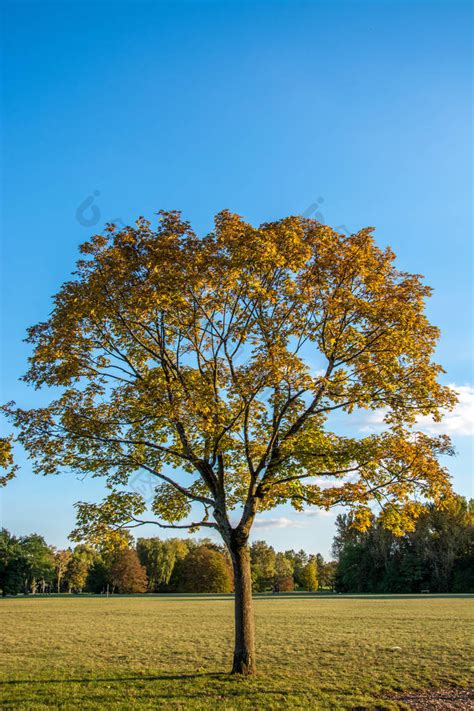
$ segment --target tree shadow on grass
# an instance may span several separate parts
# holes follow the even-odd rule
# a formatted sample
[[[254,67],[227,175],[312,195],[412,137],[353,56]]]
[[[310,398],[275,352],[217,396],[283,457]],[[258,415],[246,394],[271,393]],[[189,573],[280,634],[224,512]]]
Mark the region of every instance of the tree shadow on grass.
[[[134,703],[143,703],[171,701],[187,704],[194,700],[210,708],[219,707],[225,700],[236,699],[249,702],[257,698],[282,703],[287,701],[289,696],[297,698],[306,696],[297,690],[291,692],[287,689],[269,688],[265,679],[257,675],[249,679],[234,676],[227,672],[201,672],[197,673],[142,675],[118,677],[45,679],[35,680],[7,680],[0,683],[4,688],[4,696],[12,696],[0,708],[11,709],[32,707],[36,704],[45,703],[46,696],[48,705],[53,701],[59,704],[74,702],[80,693],[81,702],[85,708],[96,708],[105,707],[113,701],[126,701],[121,688],[123,684],[133,685],[134,693]],[[185,682],[182,686],[172,682]],[[246,681],[254,682],[250,684],[242,683]],[[191,684],[197,681],[197,686]]]
[[[218,681],[233,681],[237,678],[226,672],[199,672],[201,673],[187,674],[188,673],[179,674],[139,675],[123,677],[110,677],[102,678],[92,677],[76,678],[44,679],[32,679],[10,680],[0,681],[0,686],[13,685],[38,685],[61,684],[82,684],[111,683],[132,682],[155,681],[173,681],[203,679],[212,679]]]

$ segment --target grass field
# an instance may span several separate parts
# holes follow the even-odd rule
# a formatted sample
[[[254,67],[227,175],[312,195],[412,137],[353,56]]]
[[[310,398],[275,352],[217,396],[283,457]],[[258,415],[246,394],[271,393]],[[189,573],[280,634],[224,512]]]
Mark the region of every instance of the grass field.
[[[469,684],[469,659],[472,655],[472,598],[355,598],[324,596],[318,597],[259,599],[255,600],[259,672],[255,678],[239,680],[224,673],[231,667],[233,602],[228,598],[78,598],[8,599],[0,602],[0,624],[2,644],[0,709],[13,709],[191,709],[386,709],[409,708],[401,702],[389,698],[401,690]]]

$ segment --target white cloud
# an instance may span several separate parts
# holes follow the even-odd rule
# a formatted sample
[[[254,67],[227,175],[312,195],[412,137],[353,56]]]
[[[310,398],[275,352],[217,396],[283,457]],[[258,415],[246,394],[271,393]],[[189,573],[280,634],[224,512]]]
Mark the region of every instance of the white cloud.
[[[305,483],[308,484],[317,486],[323,489],[331,487],[335,485],[342,480],[340,476],[338,480],[336,477],[329,478],[325,478],[316,476],[314,477],[308,477]]]
[[[429,434],[447,434],[451,436],[474,436],[474,386],[469,384],[465,385],[450,384],[449,386],[457,393],[458,399],[458,403],[452,411],[444,411],[442,422],[435,422],[430,416],[423,416],[417,419],[417,426],[423,431]],[[386,410],[381,409],[365,415],[362,425],[360,429],[365,432],[375,432],[380,430],[383,425],[383,420]]]
[[[470,385],[455,385],[453,384],[449,386],[457,393],[458,398],[458,402],[453,411],[445,413],[443,420],[439,423],[434,422],[430,417],[423,417],[418,420],[418,424],[422,429],[431,434],[445,433],[449,435],[458,436],[474,436],[474,386]]]
[[[306,509],[296,514],[296,520],[285,516],[274,518],[256,518],[254,524],[254,528],[262,530],[263,529],[273,529],[296,528],[300,528],[305,526],[304,519],[298,521],[298,517],[302,515],[306,517],[332,517],[336,514],[332,511],[327,511],[323,509],[315,508],[310,509]]]
[[[298,527],[302,526],[298,522],[292,519],[285,517],[281,517],[277,518],[256,518],[254,524],[254,528],[264,529],[271,528],[279,528]]]
[[[336,514],[331,510],[320,509],[314,508],[316,509],[306,509],[302,511],[302,514],[309,517],[332,517]]]

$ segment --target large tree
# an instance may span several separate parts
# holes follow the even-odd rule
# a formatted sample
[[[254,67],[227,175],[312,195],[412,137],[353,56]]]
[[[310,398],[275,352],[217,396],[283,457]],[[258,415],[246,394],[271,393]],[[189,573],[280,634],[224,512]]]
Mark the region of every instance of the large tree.
[[[425,500],[438,500],[449,491],[449,478],[437,456],[450,451],[449,439],[413,431],[418,415],[440,418],[441,408],[454,404],[454,393],[436,382],[442,368],[431,361],[439,332],[424,316],[424,302],[431,292],[419,276],[397,270],[392,250],[378,248],[369,228],[347,236],[311,219],[291,217],[256,228],[226,210],[216,216],[214,231],[200,239],[177,212],[161,213],[157,228],[143,218],[120,231],[112,224],[81,247],[82,257],[72,280],[66,282],[56,296],[50,318],[30,329],[28,338],[34,349],[26,382],[54,388],[50,405],[35,410],[7,407],[38,472],[51,475],[63,468],[105,477],[111,492],[102,503],[80,503],[78,534],[95,541],[120,526],[142,524],[151,508],[160,526],[216,529],[227,545],[233,562],[235,593],[235,628],[234,673],[252,673],[255,669],[254,634],[248,537],[257,513],[288,501],[297,509],[310,505],[328,508],[340,503],[353,509],[355,526],[370,526],[372,504],[381,504],[385,525],[401,532],[417,516]],[[348,437],[334,432],[334,414],[363,409],[384,411],[385,430],[378,434]],[[132,473],[147,471],[157,482],[152,502],[126,488]]]

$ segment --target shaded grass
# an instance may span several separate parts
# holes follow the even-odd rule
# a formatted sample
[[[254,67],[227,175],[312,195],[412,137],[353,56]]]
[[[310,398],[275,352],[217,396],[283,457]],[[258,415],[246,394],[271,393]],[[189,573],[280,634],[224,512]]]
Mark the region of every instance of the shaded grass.
[[[255,600],[259,672],[255,678],[241,680],[224,673],[231,667],[233,601],[225,598],[89,598],[13,599],[0,602],[2,648],[0,706],[5,709],[180,709],[184,710],[213,709],[392,709],[408,707],[387,697],[392,693],[409,689],[468,684],[472,634],[472,600],[456,598],[405,599],[327,598],[263,599]]]

